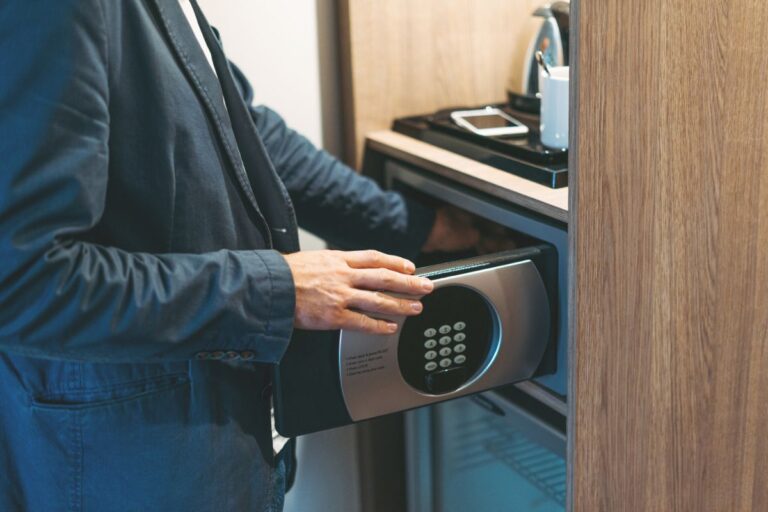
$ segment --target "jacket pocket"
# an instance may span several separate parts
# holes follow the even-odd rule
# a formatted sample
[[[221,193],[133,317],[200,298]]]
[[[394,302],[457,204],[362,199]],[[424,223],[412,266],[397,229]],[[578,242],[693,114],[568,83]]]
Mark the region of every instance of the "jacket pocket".
[[[85,409],[138,399],[186,385],[190,382],[188,373],[173,373],[155,376],[128,382],[64,391],[49,391],[34,395],[31,401],[33,407],[49,409]]]

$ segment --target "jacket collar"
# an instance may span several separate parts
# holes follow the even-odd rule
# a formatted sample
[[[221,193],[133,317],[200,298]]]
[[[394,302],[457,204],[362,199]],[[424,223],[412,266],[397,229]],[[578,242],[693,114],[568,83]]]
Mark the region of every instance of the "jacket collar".
[[[235,173],[237,184],[242,190],[261,224],[261,227],[271,247],[271,237],[270,228],[260,209],[247,175],[229,119],[221,86],[177,1],[159,0],[147,0],[153,7],[168,43],[190,83],[200,98],[211,120],[226,155]]]

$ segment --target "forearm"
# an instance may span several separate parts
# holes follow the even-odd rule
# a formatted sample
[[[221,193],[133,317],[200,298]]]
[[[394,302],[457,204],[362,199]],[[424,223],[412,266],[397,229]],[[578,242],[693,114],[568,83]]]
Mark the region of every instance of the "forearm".
[[[359,175],[327,152],[317,149],[304,137],[287,127],[278,114],[264,107],[252,108],[254,120],[271,157],[294,202],[299,223],[304,228],[322,237],[338,247],[349,249],[373,248],[385,252],[412,258],[416,256],[425,242],[434,223],[434,211],[414,201],[407,200],[399,193],[382,190],[373,180]]]
[[[0,349],[38,357],[117,362],[190,359],[202,352],[234,351],[248,354],[250,359],[275,363],[285,350],[292,330],[295,297],[291,274],[282,256],[272,251],[225,251],[196,255],[190,254],[158,255],[135,253],[84,243],[72,243],[52,247],[30,265],[17,265],[13,255],[5,262],[17,272],[3,272],[0,290]]]

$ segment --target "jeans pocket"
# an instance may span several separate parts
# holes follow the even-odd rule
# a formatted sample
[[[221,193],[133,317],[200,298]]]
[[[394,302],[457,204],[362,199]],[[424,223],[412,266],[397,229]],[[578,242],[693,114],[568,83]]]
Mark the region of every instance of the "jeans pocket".
[[[49,409],[85,409],[133,400],[189,384],[189,373],[171,373],[115,384],[106,384],[93,387],[74,390],[55,390],[37,394],[32,397],[31,403],[33,407]]]

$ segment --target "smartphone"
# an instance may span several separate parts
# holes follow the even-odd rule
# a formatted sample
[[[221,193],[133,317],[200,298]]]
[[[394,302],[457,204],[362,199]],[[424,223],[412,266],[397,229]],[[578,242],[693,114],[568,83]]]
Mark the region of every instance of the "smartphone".
[[[528,134],[528,127],[499,109],[494,107],[487,107],[482,109],[455,111],[450,114],[453,121],[459,126],[479,135],[490,137],[501,136],[519,136]]]

